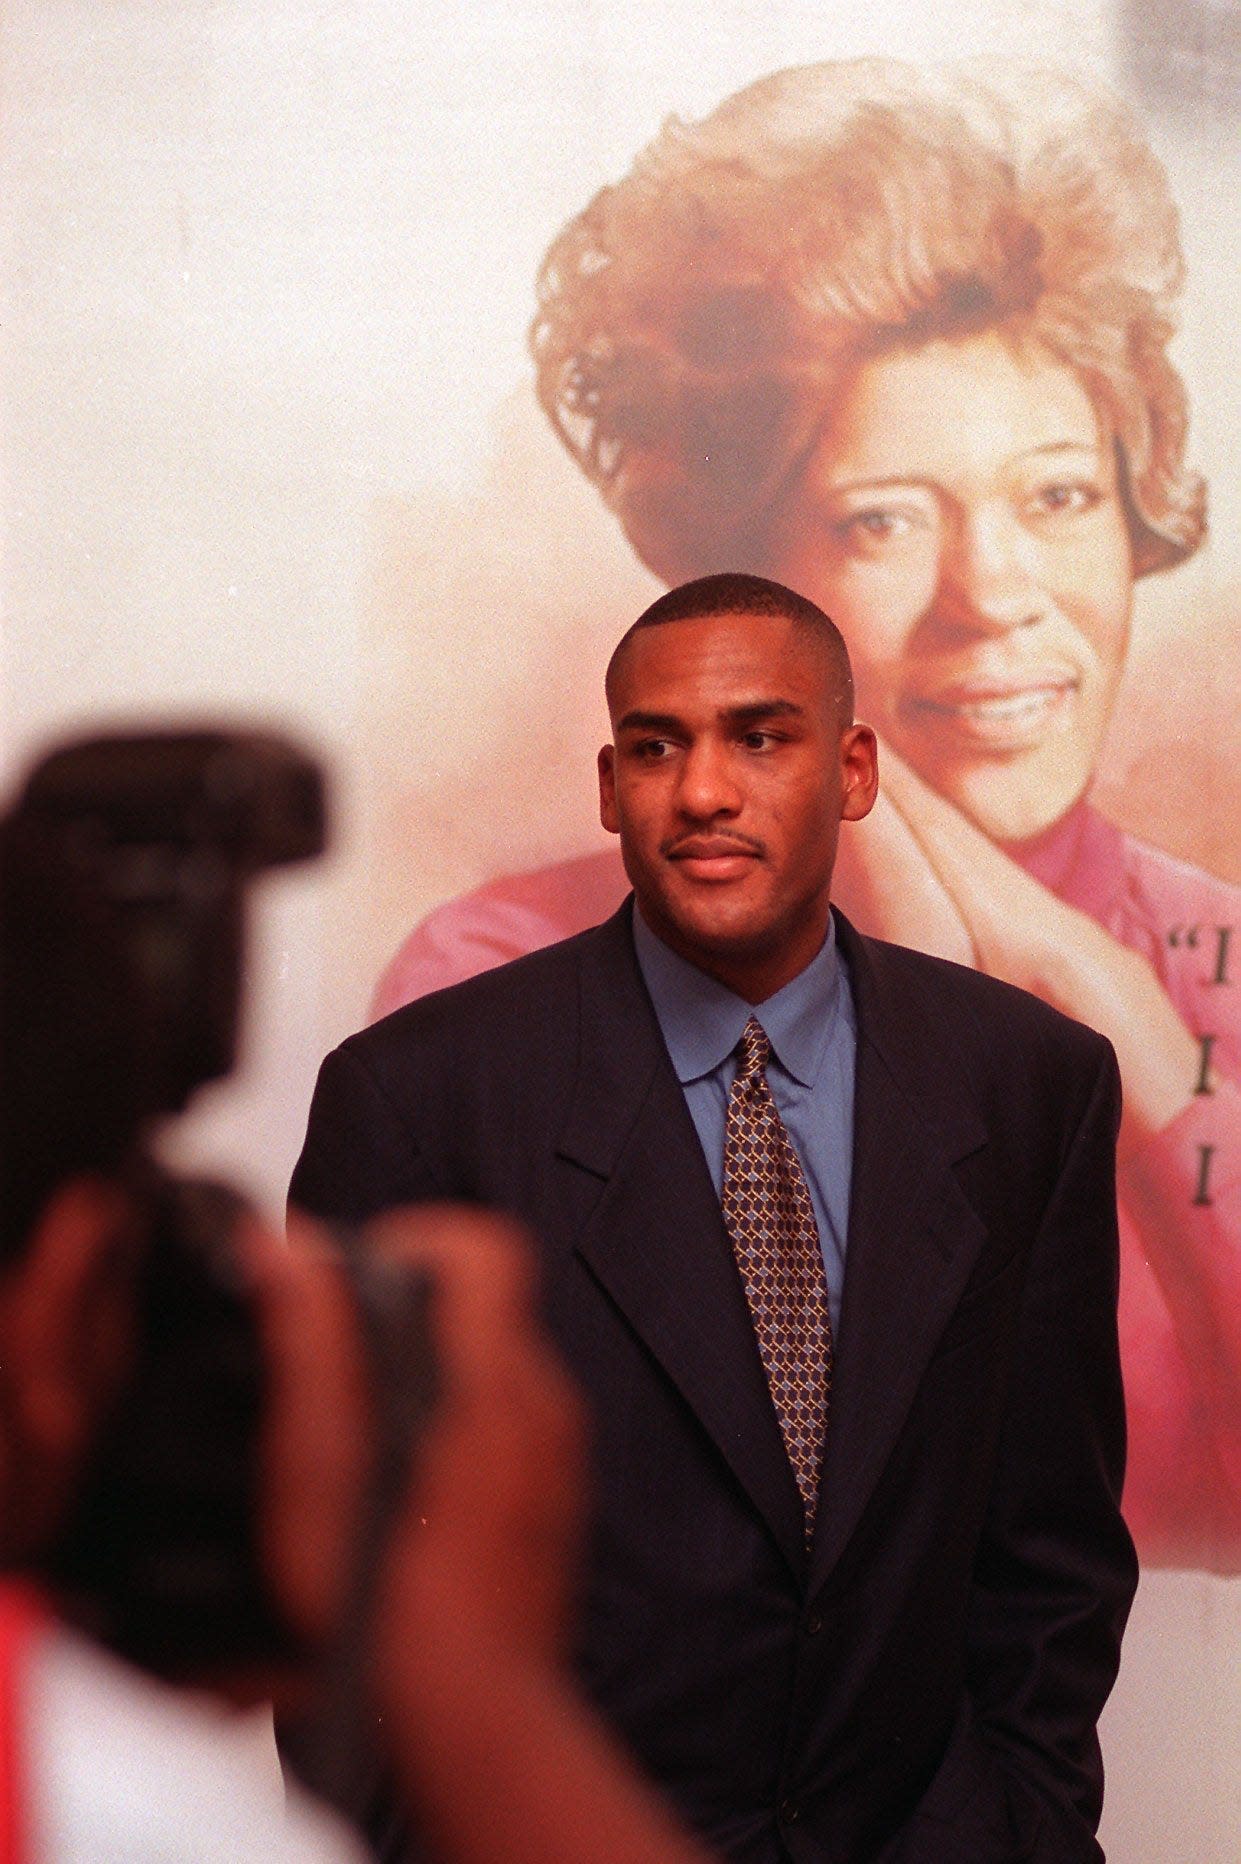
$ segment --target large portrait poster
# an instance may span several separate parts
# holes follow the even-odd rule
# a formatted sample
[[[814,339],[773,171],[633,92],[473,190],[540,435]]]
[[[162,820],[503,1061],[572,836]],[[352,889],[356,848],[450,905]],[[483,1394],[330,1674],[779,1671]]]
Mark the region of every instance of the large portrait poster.
[[[1241,1125],[1241,674],[1241,377],[1233,364],[1241,237],[1241,36],[1227,0],[975,0],[944,10],[900,0],[647,0],[609,9],[579,0],[11,0],[4,19],[5,461],[4,773],[10,779],[48,738],[105,721],[227,714],[285,726],[323,750],[335,775],[335,849],[327,863],[268,886],[258,916],[246,1058],[235,1082],[206,1098],[181,1145],[228,1162],[278,1208],[322,1052],[374,1012],[601,918],[625,891],[617,854],[598,826],[592,764],[605,730],[601,669],[622,629],[669,580],[730,566],[776,575],[820,601],[844,629],[856,662],[859,712],[880,732],[885,802],[843,848],[838,893],[859,924],[1020,982],[1110,1034],[1126,1081],[1121,1163],[1122,1329],[1132,1436],[1126,1505],[1145,1570],[1105,1736],[1108,1853],[1125,1864],[1241,1856]]]

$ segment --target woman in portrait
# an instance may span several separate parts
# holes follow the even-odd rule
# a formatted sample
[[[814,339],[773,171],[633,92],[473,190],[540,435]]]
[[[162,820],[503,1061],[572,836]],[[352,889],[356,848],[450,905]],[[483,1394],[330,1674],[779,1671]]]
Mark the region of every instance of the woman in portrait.
[[[957,958],[1031,990],[1111,1036],[1127,1094],[1120,1156],[1121,1328],[1132,1431],[1126,1513],[1148,1563],[1241,1569],[1241,1018],[1223,976],[1239,890],[1132,838],[1091,805],[1090,790],[1128,649],[1134,582],[1188,558],[1205,535],[1204,487],[1185,464],[1186,395],[1167,351],[1182,268],[1176,213],[1160,163],[1118,103],[1054,74],[953,75],[869,60],[788,70],[749,86],[697,125],[672,119],[622,182],[603,190],[555,241],[544,262],[532,338],[539,398],[562,441],[614,510],[639,558],[667,583],[725,568],[757,570],[805,592],[838,622],[853,654],[859,712],[881,735],[882,807],[843,844],[834,896],[863,930]],[[381,989],[380,1008],[594,923],[624,897],[620,860],[609,852],[496,883],[433,914],[401,951]]]

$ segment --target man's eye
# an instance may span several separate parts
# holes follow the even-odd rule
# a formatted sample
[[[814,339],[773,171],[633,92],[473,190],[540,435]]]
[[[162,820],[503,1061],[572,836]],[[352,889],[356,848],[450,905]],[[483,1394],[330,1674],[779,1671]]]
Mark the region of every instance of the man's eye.
[[[756,751],[764,751],[770,749],[777,741],[776,735],[768,730],[754,729],[743,734],[740,741],[745,749]]]
[[[635,747],[636,754],[642,761],[663,761],[674,749],[670,740],[657,738],[639,741]]]

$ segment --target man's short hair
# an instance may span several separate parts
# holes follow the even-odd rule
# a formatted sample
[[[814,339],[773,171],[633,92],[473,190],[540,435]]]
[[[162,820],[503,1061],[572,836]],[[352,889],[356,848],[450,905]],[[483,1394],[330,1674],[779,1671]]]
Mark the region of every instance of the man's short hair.
[[[732,571],[702,577],[672,588],[651,603],[624,634],[610,657],[605,677],[605,691],[611,703],[616,674],[634,635],[645,628],[720,616],[753,616],[786,620],[813,639],[825,660],[830,683],[837,699],[841,728],[853,721],[853,677],[846,643],[837,626],[817,604],[781,583],[754,574]]]

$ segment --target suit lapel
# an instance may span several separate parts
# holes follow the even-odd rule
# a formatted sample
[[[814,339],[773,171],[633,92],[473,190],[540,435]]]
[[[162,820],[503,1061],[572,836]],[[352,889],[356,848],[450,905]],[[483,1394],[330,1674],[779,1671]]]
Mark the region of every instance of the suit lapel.
[[[599,1194],[585,1196],[576,1250],[691,1407],[771,1531],[795,1574],[804,1571],[800,1501],[764,1376],[745,1297],[705,1161],[634,958],[629,906],[582,942],[579,970],[580,1066],[557,1152],[566,1170],[595,1179]],[[929,1358],[961,1295],[986,1232],[958,1184],[955,1166],[986,1141],[977,1116],[942,1093],[928,1099],[922,1016],[874,972],[880,953],[888,970],[900,958],[864,941],[837,915],[859,1021],[847,1266],[822,1498],[811,1561],[811,1587],[822,1584],[855,1530],[903,1426]]]
[[[954,1167],[985,1143],[986,1133],[971,1108],[960,1112],[949,1096],[937,1095],[933,1104],[914,1083],[927,1078],[922,1019],[914,1002],[905,1006],[877,981],[868,945],[837,915],[857,1008],[858,1032],[854,1146],[845,1283],[835,1367],[823,1490],[811,1563],[811,1585],[822,1584],[855,1529],[898,1438],[928,1360],[960,1296],[985,1235],[985,1228],[961,1190]],[[883,954],[889,967],[900,954]]]
[[[800,1501],[764,1376],[746,1302],[705,1160],[633,955],[628,906],[582,945],[579,1010],[581,1038],[578,1079],[557,1153],[567,1168],[604,1182],[576,1241],[579,1254],[688,1403],[740,1482],[796,1572],[804,1568]]]

